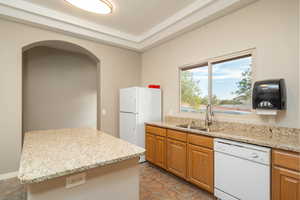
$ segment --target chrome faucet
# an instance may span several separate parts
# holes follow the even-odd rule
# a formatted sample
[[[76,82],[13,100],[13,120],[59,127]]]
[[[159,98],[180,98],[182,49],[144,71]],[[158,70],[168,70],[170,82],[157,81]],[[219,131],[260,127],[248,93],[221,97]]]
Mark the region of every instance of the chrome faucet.
[[[189,123],[188,128],[195,127],[196,126],[196,122],[193,120]]]
[[[205,119],[205,127],[209,133],[209,128],[212,124],[213,122],[213,118],[214,114],[213,113],[211,104],[208,104],[206,108]]]

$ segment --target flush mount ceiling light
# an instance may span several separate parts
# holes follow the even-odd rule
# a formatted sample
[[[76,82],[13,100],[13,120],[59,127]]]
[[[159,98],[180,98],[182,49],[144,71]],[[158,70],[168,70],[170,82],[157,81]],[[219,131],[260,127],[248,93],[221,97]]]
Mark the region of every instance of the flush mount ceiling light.
[[[105,0],[64,0],[75,6],[81,9],[91,12],[99,14],[108,14],[112,12],[112,5],[109,1]]]

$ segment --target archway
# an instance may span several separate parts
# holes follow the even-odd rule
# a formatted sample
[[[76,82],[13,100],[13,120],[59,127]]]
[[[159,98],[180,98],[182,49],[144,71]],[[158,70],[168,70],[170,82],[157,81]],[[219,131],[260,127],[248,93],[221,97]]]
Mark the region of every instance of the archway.
[[[81,123],[80,118],[75,116],[81,114],[82,121],[86,120],[88,114],[93,113],[91,106],[95,102],[96,107],[95,110],[96,119],[95,123],[92,127],[99,129],[101,128],[100,101],[100,60],[93,53],[86,49],[75,44],[63,41],[53,40],[47,40],[33,43],[22,47],[23,57],[22,62],[23,73],[22,84],[23,82],[22,95],[23,96],[22,125],[23,133],[28,130],[43,129],[72,128],[89,127],[88,123]],[[78,101],[86,103],[82,108],[78,108]],[[57,121],[57,126],[46,122],[48,120]],[[92,97],[97,99],[91,103],[85,102]],[[67,118],[66,127],[61,126],[64,122],[63,118]],[[82,89],[89,90],[95,89],[96,93],[89,91],[86,92]],[[66,112],[72,112],[73,108],[75,113],[69,114],[69,119]],[[58,115],[57,119],[53,116],[56,111]],[[50,108],[43,110],[44,106],[50,106]],[[86,74],[79,75],[82,70]],[[84,110],[90,110],[90,113],[84,112]],[[65,98],[65,105],[61,105]],[[60,97],[59,102],[55,96]],[[80,69],[80,64],[85,67]],[[76,75],[77,79],[70,76]],[[51,78],[51,72],[55,71]],[[51,116],[43,116],[48,113]],[[79,84],[76,80],[82,81]],[[37,119],[36,123],[31,122]],[[57,94],[54,94],[55,90],[57,90]],[[91,64],[95,67],[93,70]],[[94,89],[92,86],[95,82]],[[71,118],[74,120],[70,123]],[[31,59],[30,63],[27,59]],[[31,72],[35,70],[35,74]],[[73,82],[65,82],[69,80]],[[63,64],[58,63],[63,61]],[[69,109],[64,110],[65,107]],[[93,75],[95,71],[95,77]],[[49,78],[47,74],[49,72]],[[73,92],[67,90],[72,90]]]

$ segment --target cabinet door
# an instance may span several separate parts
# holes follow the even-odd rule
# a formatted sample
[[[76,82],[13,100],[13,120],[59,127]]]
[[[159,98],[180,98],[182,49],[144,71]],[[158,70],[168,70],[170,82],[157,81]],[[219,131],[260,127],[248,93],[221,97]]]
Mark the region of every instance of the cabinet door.
[[[185,142],[175,141],[177,140],[168,139],[167,142],[167,170],[173,173],[178,176],[183,177],[181,178],[186,178],[186,151],[187,147]]]
[[[213,187],[214,189],[213,182],[214,177],[213,168],[213,150],[189,144],[188,147],[188,180],[201,188],[210,192],[213,193]]]
[[[159,167],[166,168],[166,139],[165,137],[157,136],[156,137],[156,143],[155,160],[155,164],[159,166]]]
[[[300,173],[298,172],[289,170],[282,168],[277,167],[273,167],[272,172],[272,179],[273,177],[272,184],[272,199],[275,200],[300,200]]]
[[[155,152],[156,144],[155,146],[156,141],[155,136],[151,134],[147,133],[146,134],[146,160],[150,162],[155,163]]]

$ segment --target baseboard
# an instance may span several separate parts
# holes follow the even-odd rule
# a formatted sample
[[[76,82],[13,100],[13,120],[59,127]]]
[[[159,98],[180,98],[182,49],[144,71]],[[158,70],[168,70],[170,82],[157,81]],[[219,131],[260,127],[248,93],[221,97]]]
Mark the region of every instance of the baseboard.
[[[17,177],[18,173],[18,171],[14,172],[13,172],[2,174],[0,174],[0,181],[3,180],[9,179]]]

